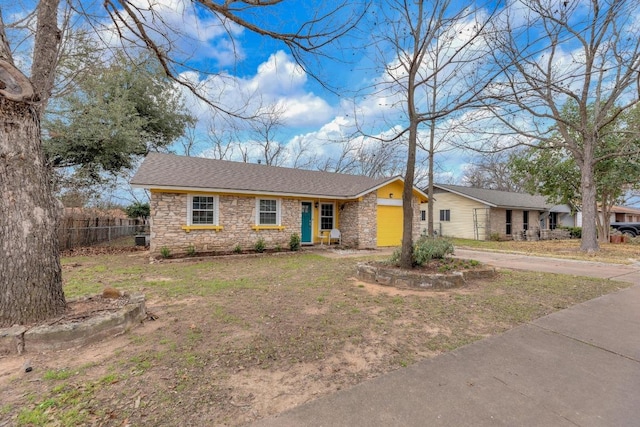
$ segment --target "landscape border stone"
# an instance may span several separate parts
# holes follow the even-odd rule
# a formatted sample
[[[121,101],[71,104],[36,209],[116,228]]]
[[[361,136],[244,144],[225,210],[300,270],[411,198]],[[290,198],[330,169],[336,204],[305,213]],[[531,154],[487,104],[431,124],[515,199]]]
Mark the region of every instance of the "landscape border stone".
[[[39,352],[63,350],[82,346],[122,334],[128,330],[134,325],[140,323],[146,316],[145,298],[143,294],[135,294],[130,296],[126,304],[116,311],[103,313],[89,319],[58,324],[46,325],[40,325],[30,328],[23,326],[16,326],[0,329],[0,356],[13,355],[19,355],[25,352]]]
[[[365,282],[395,287],[401,289],[424,290],[444,290],[461,287],[471,280],[491,278],[495,277],[497,273],[495,268],[486,266],[477,268],[446,273],[428,273],[415,270],[403,270],[395,267],[382,265],[374,262],[362,262],[357,264],[357,278]]]

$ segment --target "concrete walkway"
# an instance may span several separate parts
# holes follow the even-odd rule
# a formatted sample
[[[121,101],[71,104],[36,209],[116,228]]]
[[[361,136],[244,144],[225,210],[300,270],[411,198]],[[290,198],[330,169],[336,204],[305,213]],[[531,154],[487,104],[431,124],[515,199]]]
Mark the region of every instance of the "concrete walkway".
[[[640,426],[640,266],[623,266],[589,262],[560,260],[489,252],[465,251],[456,249],[456,255],[475,259],[500,267],[610,278],[637,284],[633,287],[586,302],[518,327],[507,332],[418,363],[295,408],[272,418],[259,421],[254,426],[566,426]]]

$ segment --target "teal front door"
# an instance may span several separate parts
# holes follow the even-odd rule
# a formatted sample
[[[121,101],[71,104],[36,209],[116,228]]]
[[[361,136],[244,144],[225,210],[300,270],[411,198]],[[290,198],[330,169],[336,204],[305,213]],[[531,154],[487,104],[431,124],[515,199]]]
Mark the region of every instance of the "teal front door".
[[[301,244],[312,244],[312,202],[302,202],[301,209],[302,213],[301,220]]]

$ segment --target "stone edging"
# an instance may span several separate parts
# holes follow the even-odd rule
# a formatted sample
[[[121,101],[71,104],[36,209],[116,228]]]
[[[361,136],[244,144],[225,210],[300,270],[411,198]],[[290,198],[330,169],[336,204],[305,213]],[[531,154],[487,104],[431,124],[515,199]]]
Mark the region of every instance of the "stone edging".
[[[117,311],[103,314],[85,321],[66,323],[55,325],[42,325],[31,328],[20,326],[14,326],[10,328],[0,329],[0,356],[15,354],[21,354],[25,352],[37,352],[62,350],[81,346],[119,335],[125,332],[135,324],[139,323],[146,317],[145,298],[143,294],[136,294],[129,297],[127,304]]]
[[[444,274],[445,273],[421,273],[414,270],[408,271],[367,262],[357,263],[357,278],[363,281],[387,286],[391,286],[402,289],[423,290],[443,290],[460,287],[464,286],[468,280],[491,278],[496,276],[496,270],[492,267],[483,267],[474,269],[458,271]]]

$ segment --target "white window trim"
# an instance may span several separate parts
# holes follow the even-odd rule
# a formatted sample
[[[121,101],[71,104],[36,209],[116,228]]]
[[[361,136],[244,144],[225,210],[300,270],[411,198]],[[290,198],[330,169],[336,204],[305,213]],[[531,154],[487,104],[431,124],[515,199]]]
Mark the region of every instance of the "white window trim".
[[[281,199],[277,198],[259,197],[256,198],[255,221],[256,226],[266,226],[264,227],[273,226],[281,226],[281,210],[282,212],[281,205]],[[260,200],[276,200],[276,224],[260,224]]]
[[[197,226],[219,226],[219,196],[211,194],[188,194],[187,219],[187,225],[190,226],[194,225]],[[213,209],[214,213],[213,224],[193,224],[192,214],[193,212],[193,197],[213,197],[213,201],[214,205]]]
[[[335,203],[322,203],[321,201],[318,211],[318,230],[320,233],[330,231],[331,229],[322,229],[322,206],[325,205],[329,205],[333,206],[333,214],[332,218],[333,218],[332,224],[333,223],[332,229],[337,227],[336,226],[336,207]]]

